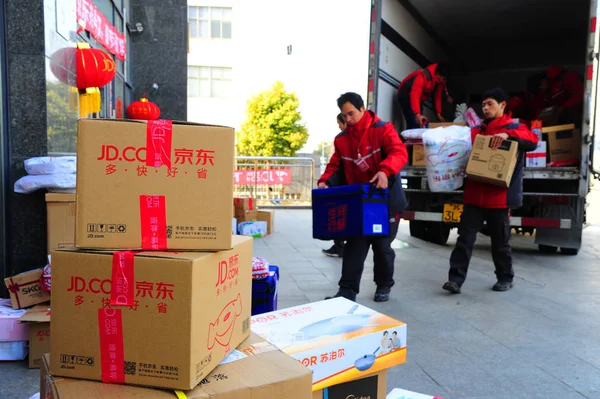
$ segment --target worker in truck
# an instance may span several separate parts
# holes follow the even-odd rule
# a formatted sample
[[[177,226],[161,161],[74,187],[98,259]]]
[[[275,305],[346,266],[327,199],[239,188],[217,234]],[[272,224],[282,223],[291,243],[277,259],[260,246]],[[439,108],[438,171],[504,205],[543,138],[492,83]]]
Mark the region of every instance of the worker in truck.
[[[449,72],[449,67],[443,63],[439,63],[430,65],[426,68],[415,71],[406,77],[401,83],[398,89],[397,97],[406,121],[406,129],[416,129],[427,125],[427,119],[423,114],[423,102],[433,96],[435,111],[440,122],[445,122],[442,112],[442,96],[446,94],[449,104],[454,100],[447,93],[446,83]]]
[[[477,234],[485,222],[489,227],[494,265],[497,282],[493,287],[493,291],[506,291],[512,288],[514,275],[511,250],[509,242],[511,231],[509,220],[510,208],[518,208],[522,206],[522,183],[525,152],[536,150],[538,136],[522,124],[514,123],[511,117],[505,113],[507,102],[507,95],[500,89],[492,89],[483,95],[483,111],[485,118],[481,125],[471,129],[472,141],[478,135],[494,136],[491,143],[497,149],[505,139],[517,142],[519,152],[509,189],[474,181],[467,177],[464,189],[464,208],[458,229],[459,237],[450,258],[449,280],[443,285],[443,289],[455,294],[459,294],[465,280]]]
[[[322,252],[326,255],[332,257],[343,257],[344,245],[344,240],[334,240],[334,243],[331,248],[327,249],[323,249]],[[342,113],[337,115],[337,123],[341,133],[345,131],[347,126]]]
[[[339,283],[339,292],[333,297],[343,297],[354,301],[358,293],[365,259],[371,247],[374,254],[374,278],[377,288],[374,297],[375,302],[384,302],[388,300],[394,281],[394,270],[395,252],[391,245],[397,233],[401,212],[406,208],[407,204],[399,174],[408,159],[406,148],[392,124],[381,120],[374,112],[365,110],[363,99],[357,93],[345,93],[336,101],[347,125],[346,130],[340,133],[334,140],[334,152],[325,171],[318,181],[318,188],[349,184],[372,184],[381,189],[389,188],[389,212],[390,236],[349,238],[346,242],[342,265],[342,274]]]
[[[553,66],[546,69],[545,73],[547,78],[547,90],[546,101],[548,106],[558,107],[558,111],[559,123],[563,124],[570,123],[574,123],[579,126],[582,118],[583,108],[584,87],[582,77],[576,72],[567,70],[560,66]]]

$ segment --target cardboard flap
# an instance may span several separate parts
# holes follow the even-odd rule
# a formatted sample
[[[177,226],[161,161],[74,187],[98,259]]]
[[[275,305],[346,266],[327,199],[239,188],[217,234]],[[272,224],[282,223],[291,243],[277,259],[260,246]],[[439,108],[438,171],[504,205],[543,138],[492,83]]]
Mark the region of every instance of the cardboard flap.
[[[48,302],[47,304],[37,305],[27,311],[19,320],[19,322],[33,322],[42,323],[51,321],[51,310],[50,305]]]
[[[575,129],[575,125],[573,124],[569,124],[567,125],[563,125],[551,126],[542,128],[542,133],[547,133],[571,130]]]
[[[62,193],[46,193],[45,198],[46,202],[61,202],[59,203],[68,202],[75,202],[76,200],[76,194]]]
[[[87,124],[88,123],[108,122],[115,123],[113,122],[124,123],[135,123],[146,124],[149,122],[145,120],[123,119],[104,118],[100,119],[80,119],[79,123]],[[172,120],[173,125],[178,125],[201,126],[221,128],[231,129],[231,127],[220,125],[209,124],[193,122],[185,121]]]

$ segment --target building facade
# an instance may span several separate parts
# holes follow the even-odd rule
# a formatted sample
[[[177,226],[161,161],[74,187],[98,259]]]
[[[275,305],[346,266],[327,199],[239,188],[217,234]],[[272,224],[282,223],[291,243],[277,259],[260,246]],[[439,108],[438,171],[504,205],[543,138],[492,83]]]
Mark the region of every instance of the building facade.
[[[43,190],[26,195],[13,193],[14,182],[26,174],[23,164],[27,158],[50,155],[76,154],[78,109],[76,92],[60,78],[65,73],[57,55],[62,49],[75,47],[79,43],[85,43],[91,47],[102,49],[115,60],[116,76],[110,83],[101,89],[101,111],[88,117],[127,119],[127,106],[144,93],[161,108],[161,119],[187,120],[187,3],[183,0],[171,0],[167,2],[159,0],[0,0],[0,152],[2,172],[0,203],[0,278],[43,266],[47,263],[46,244],[46,205]],[[4,284],[0,284],[0,298],[6,294]],[[88,20],[85,30],[77,20]],[[123,38],[124,49],[119,48],[119,38]]]

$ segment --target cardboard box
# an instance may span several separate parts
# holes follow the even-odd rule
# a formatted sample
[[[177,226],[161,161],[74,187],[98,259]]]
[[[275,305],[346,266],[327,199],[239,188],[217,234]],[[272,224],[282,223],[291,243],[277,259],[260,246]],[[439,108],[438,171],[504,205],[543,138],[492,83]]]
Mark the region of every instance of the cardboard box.
[[[495,149],[491,148],[491,140],[494,136],[477,135],[475,139],[466,170],[469,179],[497,186],[508,188],[516,165],[518,152],[518,144],[514,141],[504,140],[500,148]]]
[[[160,121],[134,121],[95,119],[81,119],[79,123],[78,141],[76,246],[82,248],[162,250],[227,250],[231,248],[230,220],[231,216],[228,201],[221,200],[233,196],[234,130],[226,127],[206,126],[182,122]]]
[[[569,124],[542,128],[542,134],[547,134],[548,139],[549,161],[551,162],[572,160],[581,158],[581,133],[579,129],[575,129],[575,125]]]
[[[189,399],[252,399],[263,398],[310,399],[312,394],[311,385],[311,372],[294,360],[253,334],[245,341],[223,362],[194,389],[183,394]],[[40,397],[46,399],[113,399],[117,398],[174,399],[178,396],[172,391],[112,384],[104,384],[97,382],[64,378],[53,378],[48,369],[49,357],[46,353],[43,358],[41,376]]]
[[[547,143],[544,141],[539,141],[536,150],[526,153],[526,167],[547,167],[546,157],[547,159]]]
[[[388,394],[386,399],[444,399],[436,396],[427,395],[414,392],[398,388],[397,388]]]
[[[238,223],[242,223],[247,222],[256,221],[258,216],[258,211],[256,210],[244,210],[236,209],[235,215],[234,216],[238,221]]]
[[[55,249],[71,247],[75,246],[75,225],[76,203],[76,194],[46,193],[47,219],[47,239],[48,253]]]
[[[61,250],[53,252],[52,279],[52,324],[51,371],[52,375],[175,389],[189,389],[195,386],[250,334],[252,263],[253,242],[250,238],[234,236],[234,249],[229,251],[197,253],[185,252],[142,252],[138,253],[126,252],[102,252]]]
[[[458,126],[468,126],[468,123],[466,122],[438,122],[436,123],[429,123],[429,128],[431,129],[439,127]]]
[[[255,210],[255,204],[253,198],[247,197],[236,197],[233,202],[234,206],[234,209],[245,210]]]
[[[411,165],[414,166],[426,166],[426,159],[425,155],[424,146],[421,144],[417,144],[412,146],[412,161]]]
[[[274,220],[275,218],[274,211],[270,210],[259,210],[257,216],[257,221],[267,222],[267,234],[272,234],[274,231]]]
[[[49,301],[50,299],[50,293],[41,289],[41,277],[44,269],[35,269],[18,275],[6,278],[5,283],[10,295],[10,297],[13,309],[22,309],[30,306]]]
[[[383,370],[375,374],[368,376],[362,377],[358,379],[313,392],[313,399],[356,399],[360,398],[381,399],[385,399],[387,387],[387,370]]]
[[[40,364],[42,355],[50,352],[50,347],[51,337],[50,328],[51,312],[49,303],[44,305],[38,305],[32,308],[18,320],[22,323],[26,323],[29,327],[29,368],[40,368]]]
[[[0,303],[0,342],[4,342],[27,341],[29,338],[29,326],[22,324],[18,322],[19,318],[26,314],[27,310],[16,310],[12,308],[10,301],[5,305]]]
[[[406,348],[407,328],[405,323],[343,298],[328,300],[263,314],[252,317],[252,330],[271,343],[313,371],[313,391],[319,390],[363,377],[406,362]]]

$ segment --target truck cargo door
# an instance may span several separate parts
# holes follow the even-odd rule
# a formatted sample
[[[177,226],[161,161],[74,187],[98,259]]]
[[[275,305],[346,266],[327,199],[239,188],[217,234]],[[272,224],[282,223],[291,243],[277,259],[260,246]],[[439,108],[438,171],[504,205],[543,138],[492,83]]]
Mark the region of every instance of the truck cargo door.
[[[600,118],[598,96],[599,92],[598,90],[600,41],[599,39],[600,31],[597,18],[598,12],[598,0],[592,0],[590,8],[590,30],[589,30],[587,67],[586,76],[584,104],[585,113],[584,114],[583,137],[589,137],[588,141],[590,146],[589,151],[590,161],[589,165],[593,173],[600,174],[600,131],[597,131],[600,126]],[[587,136],[585,130],[587,127],[589,130]],[[585,149],[585,141],[583,144]],[[586,154],[584,153],[584,159]]]

